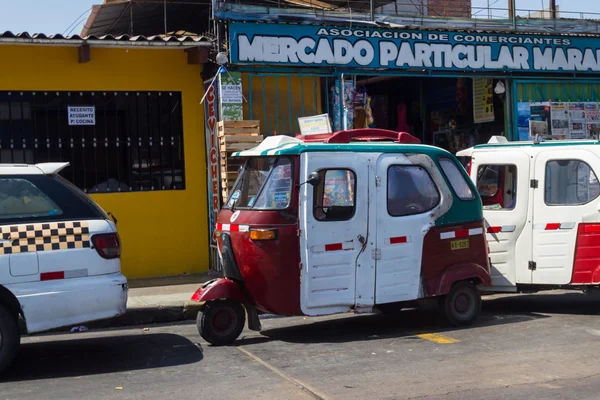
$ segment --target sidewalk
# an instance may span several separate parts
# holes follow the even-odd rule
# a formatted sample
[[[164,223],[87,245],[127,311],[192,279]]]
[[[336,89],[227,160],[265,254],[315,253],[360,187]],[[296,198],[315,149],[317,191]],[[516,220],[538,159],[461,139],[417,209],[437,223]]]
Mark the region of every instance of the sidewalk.
[[[209,273],[168,278],[161,278],[142,280],[133,280],[129,282],[130,286],[126,314],[110,320],[93,322],[84,325],[93,329],[174,322],[188,320],[195,320],[198,309],[197,304],[190,301],[192,295],[202,283],[215,278]]]

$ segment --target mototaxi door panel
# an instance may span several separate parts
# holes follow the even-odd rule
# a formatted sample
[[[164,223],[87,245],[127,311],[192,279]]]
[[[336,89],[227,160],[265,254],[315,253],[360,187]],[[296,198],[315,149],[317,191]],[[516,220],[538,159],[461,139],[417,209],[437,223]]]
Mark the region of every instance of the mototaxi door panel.
[[[531,283],[560,285],[572,283],[573,269],[578,226],[582,221],[587,221],[590,216],[597,216],[599,212],[597,199],[600,195],[600,188],[598,181],[600,170],[600,159],[590,151],[582,149],[555,148],[540,152],[535,159],[534,176],[538,187],[534,190],[532,219],[533,231],[532,237],[533,251],[531,274]]]
[[[486,223],[487,239],[490,251],[492,287],[484,287],[484,290],[503,291],[516,291],[516,283],[529,283],[528,262],[531,258],[531,224],[527,224],[530,204],[530,156],[524,152],[509,151],[505,152],[495,151],[476,153],[472,159],[471,176],[476,185],[483,202],[483,212]]]
[[[381,304],[414,300],[423,296],[421,285],[424,240],[425,236],[435,224],[436,211],[448,207],[452,200],[449,190],[437,168],[429,168],[425,165],[435,165],[431,159],[423,155],[384,154],[377,160],[376,171],[377,177],[376,206],[372,213],[376,215],[376,228],[374,229],[376,237],[376,304]]]
[[[301,270],[301,311],[307,315],[322,315],[349,311],[356,303],[356,269],[358,264],[368,249],[366,244],[369,206],[369,166],[368,155],[364,153],[305,153],[301,155],[300,183],[306,182],[311,172],[318,172],[321,181],[316,185],[305,184],[300,187],[299,201]],[[371,285],[371,298],[373,290]]]

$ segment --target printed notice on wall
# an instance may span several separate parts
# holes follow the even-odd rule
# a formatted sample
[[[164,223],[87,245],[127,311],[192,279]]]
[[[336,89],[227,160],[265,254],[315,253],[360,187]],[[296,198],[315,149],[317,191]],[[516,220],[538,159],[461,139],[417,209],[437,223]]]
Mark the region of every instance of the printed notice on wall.
[[[220,92],[221,98],[223,103],[239,104],[243,104],[242,85],[240,84],[222,84],[220,87]]]
[[[329,134],[332,133],[331,123],[328,114],[319,115],[307,117],[302,117],[298,118],[299,127],[301,135]]]
[[[83,125],[95,125],[95,106],[68,106],[68,121],[70,126]]]
[[[551,113],[552,131],[552,135],[563,139],[569,137],[569,104],[561,102],[551,102]]]
[[[474,123],[494,122],[493,90],[493,80],[484,78],[473,78]]]
[[[571,139],[585,139],[587,135],[586,134],[586,118],[585,103],[577,102],[571,102],[569,105],[569,116],[570,120],[569,124],[570,136]]]
[[[219,86],[218,90],[219,94],[219,106],[220,120],[234,121],[243,120],[243,99],[244,101],[242,82],[242,76],[240,72],[230,72],[232,73],[220,74],[219,77]]]

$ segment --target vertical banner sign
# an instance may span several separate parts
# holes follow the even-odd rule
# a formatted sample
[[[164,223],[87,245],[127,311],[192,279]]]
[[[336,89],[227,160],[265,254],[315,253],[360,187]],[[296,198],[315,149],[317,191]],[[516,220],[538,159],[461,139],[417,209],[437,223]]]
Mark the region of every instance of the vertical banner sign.
[[[216,224],[217,217],[220,209],[219,178],[219,172],[220,168],[219,159],[219,148],[217,129],[217,114],[216,110],[217,100],[215,85],[210,86],[210,81],[204,83],[204,90],[209,90],[204,103],[206,146],[208,166],[208,181],[209,186],[208,190],[209,220],[209,235],[211,243],[213,243],[213,235]]]
[[[242,76],[240,72],[224,72],[219,75],[219,93],[220,115],[220,120],[235,121],[243,120],[243,104],[242,81]]]
[[[473,97],[474,119],[474,123],[494,122],[493,90],[493,80],[485,78],[473,78]]]

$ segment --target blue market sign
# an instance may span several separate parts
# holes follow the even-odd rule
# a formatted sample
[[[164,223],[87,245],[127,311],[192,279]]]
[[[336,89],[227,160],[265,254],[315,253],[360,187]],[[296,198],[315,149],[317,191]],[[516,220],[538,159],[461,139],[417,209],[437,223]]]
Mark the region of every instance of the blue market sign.
[[[566,37],[535,35],[472,33],[439,31],[393,30],[362,28],[338,28],[322,26],[270,24],[257,24],[230,22],[230,36],[231,62],[237,64],[295,66],[314,66],[367,68],[378,69],[419,69],[447,71],[461,70],[480,71],[567,72],[600,72],[600,38]]]

